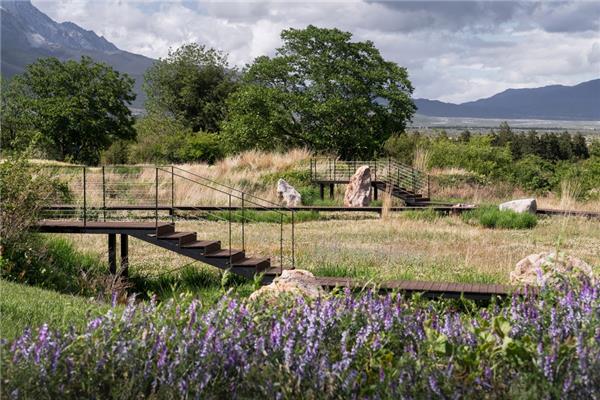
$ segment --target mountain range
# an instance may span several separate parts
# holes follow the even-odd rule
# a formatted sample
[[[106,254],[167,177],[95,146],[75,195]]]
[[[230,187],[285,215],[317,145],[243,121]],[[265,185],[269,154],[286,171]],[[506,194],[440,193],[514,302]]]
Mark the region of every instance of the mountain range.
[[[435,100],[416,99],[415,103],[418,108],[417,113],[428,116],[445,117],[488,118],[523,119],[562,120],[600,120],[600,79],[595,79],[572,86],[554,85],[528,89],[509,89],[490,97],[460,104],[447,103]]]
[[[135,90],[137,97],[131,107],[135,108],[142,108],[145,100],[144,94],[141,88],[144,72],[156,61],[150,58],[118,49],[115,45],[92,31],[86,30],[71,22],[57,23],[34,6],[30,1],[14,0],[1,0],[0,5],[1,47],[0,53],[2,77],[9,78],[24,71],[25,66],[42,57],[55,57],[61,60],[78,60],[84,55],[108,64],[120,72],[129,74],[135,81]]]
[[[132,107],[141,109],[146,98],[141,88],[144,72],[156,61],[151,58],[121,50],[106,39],[92,31],[86,30],[71,22],[58,23],[39,10],[28,0],[0,0],[1,50],[0,58],[2,75],[7,78],[22,72],[26,66],[41,57],[53,56],[61,60],[78,59],[83,55],[89,56],[95,60],[105,62],[120,72],[126,73],[135,79],[135,90],[138,96]],[[490,97],[460,104],[447,103],[435,100],[416,99],[417,113],[426,116],[443,117],[529,119],[564,120],[600,120],[600,78],[572,86],[555,85],[528,89],[509,89]]]

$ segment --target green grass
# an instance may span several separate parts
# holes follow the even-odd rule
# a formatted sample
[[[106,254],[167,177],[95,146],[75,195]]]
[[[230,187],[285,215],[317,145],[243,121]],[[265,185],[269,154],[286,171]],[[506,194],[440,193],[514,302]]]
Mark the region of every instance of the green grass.
[[[413,220],[416,220],[432,222],[444,216],[443,214],[439,212],[432,209],[427,209],[423,210],[412,210],[404,211],[401,215],[406,218]]]
[[[21,334],[26,327],[36,328],[47,322],[52,329],[63,329],[72,325],[78,328],[83,328],[87,319],[91,316],[100,315],[106,312],[110,306],[81,297],[63,294],[30,286],[10,282],[0,279],[0,337],[10,340]]]
[[[204,218],[210,221],[230,221],[237,223],[241,223],[243,219],[247,223],[278,223],[282,222],[287,224],[292,222],[292,213],[288,211],[279,212],[275,211],[265,211],[245,210],[243,214],[241,211],[219,211],[206,214]],[[316,211],[296,211],[294,214],[294,222],[304,222],[329,219],[329,217],[320,214]]]
[[[462,214],[462,217],[465,222],[471,222],[475,221],[485,227],[495,229],[533,229],[537,224],[537,218],[535,215],[528,213],[518,213],[511,210],[500,210],[495,206],[486,206]]]

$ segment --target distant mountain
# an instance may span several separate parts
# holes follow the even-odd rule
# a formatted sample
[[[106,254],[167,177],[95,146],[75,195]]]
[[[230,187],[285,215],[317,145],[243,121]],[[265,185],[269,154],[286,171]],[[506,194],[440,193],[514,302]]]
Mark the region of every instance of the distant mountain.
[[[522,119],[567,120],[586,120],[593,121],[600,120],[600,78],[572,86],[554,85],[537,88],[525,89],[509,89],[490,97],[460,104],[447,103],[434,100],[416,99],[415,103],[418,108],[417,113],[423,115],[441,117],[489,118]]]
[[[91,31],[86,30],[71,22],[58,23],[54,21],[31,4],[30,0],[1,0],[0,5],[1,47],[1,71],[3,77],[8,78],[23,71],[26,65],[32,63],[41,57],[56,57],[62,60],[77,60],[84,55],[108,64],[120,72],[129,74],[135,81],[135,91],[138,96],[132,107],[142,109],[145,97],[141,88],[144,72],[153,64],[154,60],[146,57],[121,50],[104,38]]]

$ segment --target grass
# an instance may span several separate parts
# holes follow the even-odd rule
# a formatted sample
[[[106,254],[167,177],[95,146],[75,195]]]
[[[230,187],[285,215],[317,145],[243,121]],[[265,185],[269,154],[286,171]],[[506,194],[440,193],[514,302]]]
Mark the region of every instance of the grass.
[[[296,266],[322,276],[343,275],[372,278],[379,282],[394,279],[409,279],[479,283],[508,283],[510,273],[518,261],[532,253],[555,250],[559,239],[562,250],[584,260],[600,271],[600,253],[597,248],[600,241],[600,225],[597,221],[574,217],[554,217],[541,219],[534,228],[525,230],[490,229],[466,223],[458,216],[447,216],[430,219],[427,213],[414,217],[405,213],[391,213],[387,219],[344,219],[318,220],[297,224],[295,228],[296,250]],[[190,259],[176,255],[147,243],[132,239],[130,243],[131,270],[135,273],[147,277],[179,270],[190,263]],[[247,254],[258,256],[270,256],[279,263],[280,224],[255,223],[245,225]],[[201,240],[220,240],[227,245],[228,237],[225,223],[212,221],[177,221],[177,230],[197,231]],[[100,235],[69,235],[78,248],[98,251],[106,258],[106,239]],[[284,225],[284,261],[289,260],[290,225]],[[235,224],[232,231],[233,247],[241,246],[241,225]],[[195,263],[193,268],[215,271],[213,267]]]
[[[110,306],[81,297],[63,294],[30,286],[10,282],[0,279],[0,313],[1,317],[0,336],[4,339],[13,339],[27,327],[37,328],[46,322],[52,329],[60,329],[73,325],[82,328],[89,317],[104,314]]]
[[[462,219],[466,222],[470,222],[475,221],[484,227],[495,229],[530,229],[536,226],[538,221],[537,216],[529,213],[518,213],[511,210],[499,210],[497,206],[485,206],[462,214]]]

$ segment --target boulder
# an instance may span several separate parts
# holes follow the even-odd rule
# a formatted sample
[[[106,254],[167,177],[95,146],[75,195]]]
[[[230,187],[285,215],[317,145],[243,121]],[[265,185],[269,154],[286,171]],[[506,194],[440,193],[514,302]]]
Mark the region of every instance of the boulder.
[[[355,173],[350,179],[350,181],[346,189],[344,199],[344,206],[349,207],[362,207],[369,206],[371,199],[371,175],[369,166],[365,165],[358,168]]]
[[[268,301],[276,299],[280,295],[285,294],[293,296],[301,296],[313,299],[322,296],[325,292],[312,273],[305,270],[293,269],[295,270],[284,270],[281,276],[275,278],[271,284],[262,287],[250,295],[249,299],[252,301],[259,299],[265,299]]]
[[[293,207],[301,205],[301,196],[299,192],[295,188],[289,184],[283,179],[279,179],[277,185],[277,190],[278,196],[280,201],[284,206]]]
[[[528,212],[534,214],[536,213],[537,209],[537,203],[535,198],[530,198],[524,199],[515,200],[503,203],[499,205],[499,210],[511,210],[520,213]]]
[[[577,278],[586,277],[593,280],[593,272],[591,266],[580,259],[562,253],[548,252],[543,252],[538,254],[531,254],[517,263],[515,268],[510,274],[510,282],[514,285],[528,285],[535,286],[545,284],[551,284],[561,277],[567,276]]]

